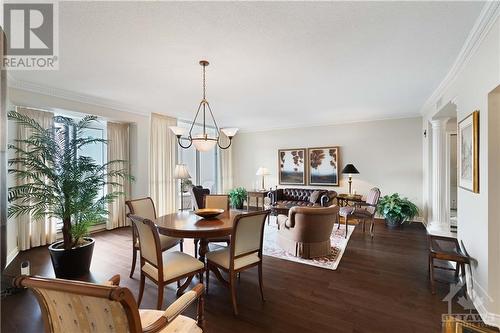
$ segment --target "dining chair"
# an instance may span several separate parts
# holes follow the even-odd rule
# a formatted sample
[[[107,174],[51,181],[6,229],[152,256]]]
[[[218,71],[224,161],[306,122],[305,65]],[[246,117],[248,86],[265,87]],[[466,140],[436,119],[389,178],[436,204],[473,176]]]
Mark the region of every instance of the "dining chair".
[[[255,266],[258,267],[259,284],[262,301],[264,302],[262,270],[262,251],[265,220],[269,214],[269,210],[240,214],[235,217],[231,237],[231,246],[213,251],[207,253],[206,290],[208,294],[209,279],[210,271],[212,271],[220,282],[231,290],[231,297],[234,315],[238,315],[236,292],[236,280],[238,273]],[[221,271],[226,272],[229,278],[227,281],[222,276]]]
[[[229,204],[229,195],[208,194],[203,196],[203,203],[204,201],[203,207],[207,208],[220,209],[224,209],[224,214],[229,214],[230,207]],[[226,243],[228,246],[230,243],[230,236],[218,238],[211,238],[206,241],[216,243]],[[195,255],[196,257],[198,254],[198,249],[199,239],[194,239]]]
[[[340,216],[344,217],[345,225],[345,238],[347,238],[348,232],[348,219],[351,217],[362,221],[363,225],[363,232],[365,232],[365,224],[366,220],[370,220],[371,223],[370,228],[370,233],[372,240],[374,236],[374,229],[375,215],[379,199],[381,194],[380,189],[376,188],[372,188],[368,193],[367,198],[365,202],[356,202],[354,206],[349,206],[341,207],[339,213]],[[338,229],[340,226],[340,218],[338,221]]]
[[[179,251],[162,251],[157,227],[151,220],[136,215],[128,214],[135,226],[138,232],[140,248],[140,256],[141,274],[138,304],[140,305],[143,295],[146,276],[158,286],[157,310],[161,308],[163,300],[163,295],[164,287],[170,283],[177,282],[177,295],[180,296],[192,280],[195,275],[199,273],[200,281],[203,281],[204,264],[195,258],[189,255]],[[182,285],[179,281],[186,279]]]
[[[32,277],[23,275],[14,279],[14,285],[19,288],[29,288],[35,295],[41,310],[45,332],[50,333],[83,332],[92,332],[169,333],[179,332],[190,333],[198,333],[203,332],[204,316],[204,304],[203,285],[199,284],[179,298],[164,311],[150,310],[139,310],[132,293],[128,288],[119,286],[120,275],[115,275],[105,284],[98,284],[68,280],[39,277]],[[194,302],[198,300],[197,311],[197,320],[181,315]]]
[[[142,198],[133,200],[129,200],[125,202],[129,210],[130,214],[137,215],[151,220],[155,220],[157,216],[155,206],[153,201],[151,197]],[[132,265],[130,275],[129,275],[131,279],[135,270],[136,263],[137,257],[137,253],[140,249],[139,240],[137,236],[137,231],[132,223]],[[173,247],[179,244],[180,250],[182,253],[183,249],[183,239],[176,238],[163,235],[160,235],[161,250],[164,251]]]

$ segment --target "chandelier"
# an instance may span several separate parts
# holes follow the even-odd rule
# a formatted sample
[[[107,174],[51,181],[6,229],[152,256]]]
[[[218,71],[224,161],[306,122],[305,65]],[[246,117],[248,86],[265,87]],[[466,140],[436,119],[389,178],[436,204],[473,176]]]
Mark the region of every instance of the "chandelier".
[[[238,128],[219,128],[214,117],[209,103],[206,98],[206,85],[205,74],[206,68],[209,64],[207,60],[202,60],[199,62],[203,69],[202,73],[203,85],[203,97],[199,105],[194,119],[186,136],[186,129],[178,126],[171,126],[170,128],[177,138],[179,146],[185,149],[187,149],[194,144],[195,149],[202,152],[211,150],[217,145],[222,149],[226,149],[230,147],[232,139],[238,131]],[[193,129],[200,111],[202,111],[203,119],[202,127],[204,128],[202,134],[192,135]],[[212,120],[215,130],[215,136],[210,136],[207,132],[207,127],[206,122],[207,110]],[[227,136],[229,140],[229,144],[225,145],[221,142],[221,132]],[[187,145],[183,145],[181,140],[188,141]]]

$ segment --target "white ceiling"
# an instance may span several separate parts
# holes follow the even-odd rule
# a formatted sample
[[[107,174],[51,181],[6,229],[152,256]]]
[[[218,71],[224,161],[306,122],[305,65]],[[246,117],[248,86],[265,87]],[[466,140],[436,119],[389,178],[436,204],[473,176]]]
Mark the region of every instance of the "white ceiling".
[[[212,63],[207,69],[208,97],[217,120],[222,127],[235,126],[248,130],[277,127],[301,126],[418,115],[420,108],[448,72],[466,39],[483,5],[479,2],[242,2],[197,3],[118,2],[66,2],[60,4],[60,71],[10,72],[15,79],[66,90],[124,104],[140,112],[159,112],[190,120],[201,97],[201,68],[197,61],[204,58]]]

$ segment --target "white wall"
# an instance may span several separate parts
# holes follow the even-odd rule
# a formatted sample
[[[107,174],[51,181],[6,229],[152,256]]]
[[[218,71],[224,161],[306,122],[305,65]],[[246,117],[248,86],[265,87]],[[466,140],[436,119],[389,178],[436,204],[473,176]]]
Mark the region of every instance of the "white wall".
[[[135,177],[135,181],[132,185],[131,190],[132,197],[140,197],[149,195],[149,179],[148,175],[149,171],[148,165],[149,161],[149,134],[150,120],[149,115],[142,115],[84,103],[18,89],[10,88],[8,92],[9,106],[9,110],[16,106],[25,106],[42,109],[57,111],[62,110],[96,115],[108,121],[126,122],[130,124],[130,158],[131,174]],[[7,254],[15,255],[17,251],[17,227],[14,221],[9,221],[7,232]],[[9,144],[15,137],[15,125],[9,121]],[[9,177],[8,182],[13,183],[13,178]]]
[[[327,146],[340,146],[340,166],[339,171],[348,163],[353,163],[361,174],[353,175],[353,190],[360,194],[366,195],[370,188],[376,186],[380,188],[383,195],[397,192],[407,197],[422,208],[422,139],[421,118],[412,118],[353,123],[314,127],[285,129],[246,133],[240,133],[234,138],[233,155],[234,186],[243,186],[248,189],[254,189],[260,178],[254,174],[260,166],[267,167],[272,174],[266,177],[266,187],[276,186],[278,182],[278,149],[285,148],[307,148]],[[330,187],[339,193],[348,193],[347,176],[340,176],[340,187]]]
[[[475,110],[480,110],[480,160],[479,164],[480,180],[480,193],[476,194],[460,188],[458,190],[458,237],[474,261],[472,268],[472,274],[467,274],[468,279],[473,278],[475,283],[468,285],[470,295],[473,299],[475,305],[485,321],[493,325],[500,326],[500,270],[499,266],[500,248],[498,240],[500,225],[497,214],[495,219],[492,218],[500,203],[500,198],[497,190],[491,188],[493,180],[492,175],[497,175],[500,168],[497,159],[489,161],[489,157],[499,153],[492,148],[499,146],[499,127],[488,123],[493,120],[494,115],[488,105],[488,94],[500,84],[500,23],[498,17],[491,29],[478,46],[464,67],[438,98],[429,105],[436,105],[438,99],[444,105],[452,100],[457,106],[457,117],[459,121]],[[429,140],[424,140],[424,205],[430,205],[430,190],[427,186],[431,172],[427,170],[430,144]],[[424,109],[423,127],[429,131],[428,122],[438,111],[435,106]]]

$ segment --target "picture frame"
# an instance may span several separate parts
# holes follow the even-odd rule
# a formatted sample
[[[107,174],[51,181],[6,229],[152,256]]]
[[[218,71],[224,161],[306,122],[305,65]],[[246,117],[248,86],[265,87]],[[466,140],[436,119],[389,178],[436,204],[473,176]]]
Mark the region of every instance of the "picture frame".
[[[479,111],[476,110],[463,119],[458,124],[458,177],[459,187],[474,193],[479,193]]]
[[[338,146],[332,146],[328,147],[320,147],[308,148],[308,185],[331,186],[339,186],[339,171],[340,151]]]
[[[278,149],[278,165],[279,185],[306,185],[306,148],[295,148],[291,149]]]

